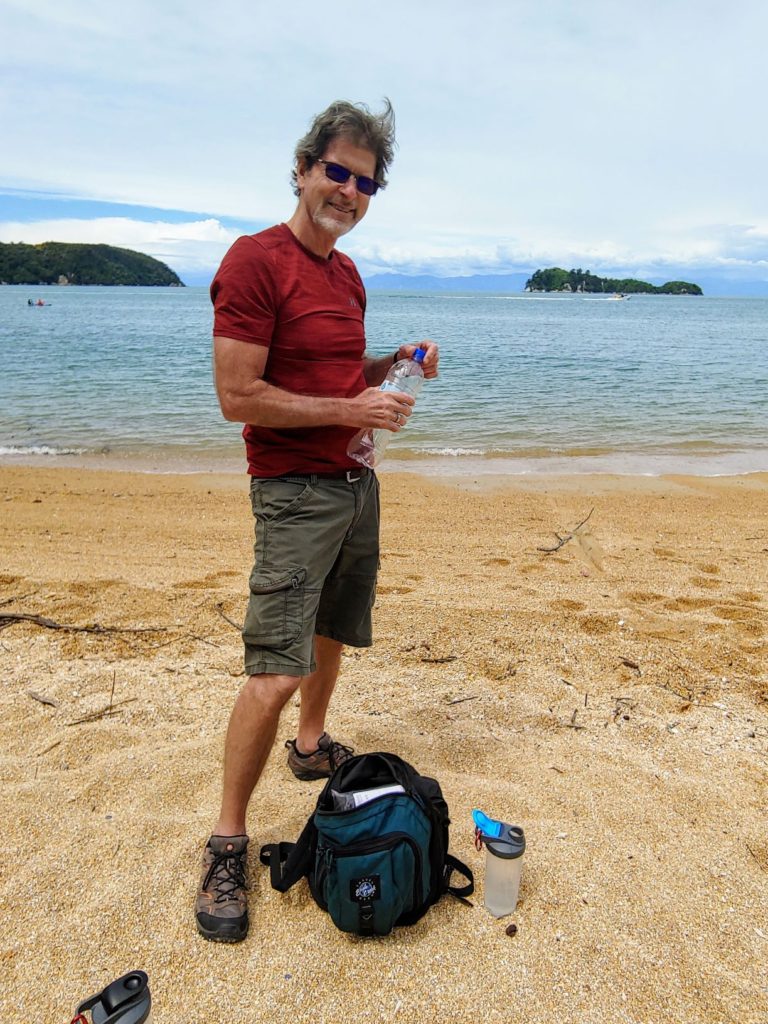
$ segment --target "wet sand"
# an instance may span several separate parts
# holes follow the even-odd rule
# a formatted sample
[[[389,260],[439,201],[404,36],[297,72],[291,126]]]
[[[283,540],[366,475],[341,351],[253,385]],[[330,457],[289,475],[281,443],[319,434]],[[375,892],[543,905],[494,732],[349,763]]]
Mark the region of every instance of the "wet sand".
[[[242,678],[240,635],[226,619],[242,619],[253,531],[244,476],[203,474],[180,476],[0,466],[0,615],[37,615],[71,630],[17,620],[0,632],[3,829],[2,845],[0,987],[8,1021],[69,1021],[78,1002],[130,968],[148,971],[157,1022],[488,1021],[750,1024],[768,1020],[768,613],[768,477],[468,477],[443,483],[407,472],[382,475],[383,552],[372,650],[347,653],[328,726],[356,750],[391,749],[440,781],[452,812],[451,850],[475,869],[478,883],[472,909],[447,897],[418,924],[374,941],[346,936],[314,905],[303,883],[285,897],[273,892],[257,856],[260,843],[297,837],[322,784],[297,782],[286,769],[281,741],[295,734],[296,706],[286,708],[275,750],[250,810],[252,933],[238,947],[206,943],[195,931],[192,910],[201,848],[217,813],[224,729]],[[523,825],[528,841],[519,906],[513,918],[496,921],[482,907],[482,857],[472,845],[472,807]]]

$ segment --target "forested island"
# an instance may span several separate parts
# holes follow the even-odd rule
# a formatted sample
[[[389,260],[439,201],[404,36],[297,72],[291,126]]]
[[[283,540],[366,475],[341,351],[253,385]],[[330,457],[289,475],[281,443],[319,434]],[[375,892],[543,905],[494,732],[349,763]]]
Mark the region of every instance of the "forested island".
[[[682,281],[671,281],[659,286],[635,279],[602,278],[582,269],[572,269],[568,271],[557,267],[537,271],[526,281],[525,291],[601,293],[613,293],[630,294],[637,293],[683,295],[703,295],[702,289],[698,285]]]
[[[0,243],[0,283],[11,285],[112,285],[138,286],[184,286],[179,277],[165,264],[145,254],[104,244],[87,244],[47,242],[35,245],[23,243]]]

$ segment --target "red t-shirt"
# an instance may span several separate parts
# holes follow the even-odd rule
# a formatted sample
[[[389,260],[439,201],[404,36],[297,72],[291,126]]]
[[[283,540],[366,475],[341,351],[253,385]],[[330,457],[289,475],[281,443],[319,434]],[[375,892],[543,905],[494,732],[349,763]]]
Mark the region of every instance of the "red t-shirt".
[[[363,373],[365,289],[351,258],[334,250],[328,259],[315,255],[303,246],[284,223],[256,234],[239,238],[228,251],[211,285],[215,334],[269,348],[263,379],[270,384],[297,394],[319,397],[355,397],[367,387]],[[262,477],[330,471],[358,466],[346,454],[346,446],[356,430],[340,426],[272,428],[247,424],[243,429],[250,475]]]

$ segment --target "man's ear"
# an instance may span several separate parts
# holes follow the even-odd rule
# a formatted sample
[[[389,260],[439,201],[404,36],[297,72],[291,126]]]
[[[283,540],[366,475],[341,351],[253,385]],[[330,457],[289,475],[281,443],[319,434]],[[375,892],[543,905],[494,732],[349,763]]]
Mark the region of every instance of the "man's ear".
[[[302,189],[304,182],[303,180],[307,172],[307,164],[305,156],[297,159],[296,170],[296,174],[298,187]]]

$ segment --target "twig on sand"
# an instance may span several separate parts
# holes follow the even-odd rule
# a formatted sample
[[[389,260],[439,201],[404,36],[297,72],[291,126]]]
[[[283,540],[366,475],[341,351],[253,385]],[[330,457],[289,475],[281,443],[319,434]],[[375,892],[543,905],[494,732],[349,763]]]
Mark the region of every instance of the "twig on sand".
[[[27,695],[33,699],[45,705],[53,707],[59,707],[59,701],[55,699],[28,689]]]
[[[474,695],[472,696],[464,697],[455,699],[448,702],[448,706],[450,706],[473,700],[478,699],[480,695]]]
[[[61,742],[61,739],[58,739],[37,754],[38,757],[42,757],[47,753],[59,746]]]
[[[112,712],[114,692],[116,680],[116,670],[113,670],[113,677],[109,703],[108,712]]]
[[[238,632],[242,632],[243,626],[237,623],[227,616],[224,612],[221,604],[216,604],[215,607],[219,615],[228,623],[235,628]]]
[[[437,657],[429,657],[419,659],[423,663],[439,664],[448,663],[458,659],[456,655],[448,655],[447,656]]]
[[[3,599],[0,603],[0,607],[20,601],[32,596],[32,592],[18,597],[10,597]]]
[[[745,843],[747,849],[758,865],[765,873],[768,869],[762,862],[748,843]]]
[[[642,674],[639,664],[632,660],[628,658],[622,657],[620,662],[625,666],[630,668],[636,672],[638,676],[641,676]]]
[[[120,713],[123,706],[128,703],[134,702],[138,698],[128,698],[118,703],[89,714],[80,719],[70,722],[64,724],[71,726],[91,722]]]
[[[567,728],[572,728],[575,730],[582,730],[586,729],[586,726],[577,722],[578,709],[574,709],[570,721],[564,724]]]
[[[553,533],[558,540],[558,544],[553,547],[537,547],[537,550],[548,554],[556,552],[572,539],[579,529],[584,526],[594,512],[594,506],[585,518],[569,533],[562,537],[557,533]]]
[[[152,627],[136,628],[103,626],[98,623],[92,625],[80,626],[59,623],[42,615],[23,613],[0,613],[0,630],[3,630],[18,622],[28,622],[48,629],[72,632],[83,632],[95,634],[127,633],[132,634],[163,632],[167,627]]]

